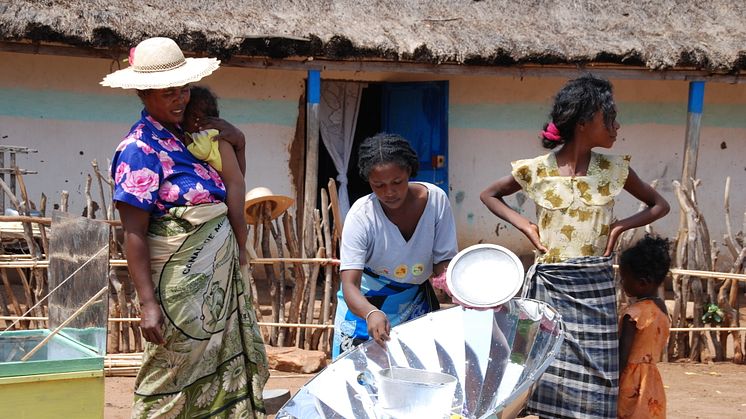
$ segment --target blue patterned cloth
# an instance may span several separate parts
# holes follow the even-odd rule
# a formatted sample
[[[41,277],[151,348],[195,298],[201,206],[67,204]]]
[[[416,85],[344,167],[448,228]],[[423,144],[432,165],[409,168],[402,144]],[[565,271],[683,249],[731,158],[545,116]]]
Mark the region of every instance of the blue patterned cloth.
[[[365,268],[361,280],[361,291],[364,297],[373,305],[384,312],[388,317],[391,327],[439,309],[439,305],[433,291],[429,281],[419,284],[401,283],[373,272],[370,268]],[[334,359],[345,351],[369,339],[366,320],[351,313],[346,303],[341,288],[337,294],[338,301],[336,315],[332,355]]]
[[[527,275],[529,297],[546,302],[561,314],[565,325],[564,343],[554,361],[542,376],[528,404],[526,412],[544,418],[616,418],[619,370],[618,359],[618,332],[616,300],[616,292],[611,257],[583,257],[570,259],[560,263],[534,265]]]
[[[139,121],[134,124],[129,133],[117,147],[112,161],[111,174],[115,182],[114,200],[123,202],[147,211],[156,218],[165,214],[170,208],[203,204],[225,202],[226,190],[218,172],[207,163],[194,157],[180,140],[143,110]]]

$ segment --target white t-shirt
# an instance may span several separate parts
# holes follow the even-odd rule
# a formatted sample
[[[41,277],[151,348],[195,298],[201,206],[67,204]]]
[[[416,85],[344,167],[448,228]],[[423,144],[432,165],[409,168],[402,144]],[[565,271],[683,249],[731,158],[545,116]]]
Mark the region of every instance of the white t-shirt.
[[[441,189],[431,183],[417,182],[428,189],[427,203],[411,238],[406,242],[397,226],[391,222],[385,214],[377,197],[372,193],[357,200],[350,209],[346,218],[342,234],[340,254],[341,262],[340,270],[362,270],[366,267],[378,274],[402,283],[421,284],[431,276],[433,265],[453,258],[457,253],[456,228],[448,197]]]

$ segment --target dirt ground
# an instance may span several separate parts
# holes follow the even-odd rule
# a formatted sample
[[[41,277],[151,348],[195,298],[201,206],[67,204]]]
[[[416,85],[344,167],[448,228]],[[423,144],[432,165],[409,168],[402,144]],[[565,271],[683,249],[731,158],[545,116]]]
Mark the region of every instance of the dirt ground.
[[[668,403],[668,417],[676,419],[697,418],[706,419],[717,418],[722,419],[746,417],[746,399],[743,395],[746,388],[746,365],[737,365],[730,363],[698,364],[683,363],[659,363],[659,368],[663,377]],[[129,418],[134,378],[106,377],[106,396],[105,419],[122,419]],[[266,389],[289,389],[293,394],[313,376],[273,371]]]

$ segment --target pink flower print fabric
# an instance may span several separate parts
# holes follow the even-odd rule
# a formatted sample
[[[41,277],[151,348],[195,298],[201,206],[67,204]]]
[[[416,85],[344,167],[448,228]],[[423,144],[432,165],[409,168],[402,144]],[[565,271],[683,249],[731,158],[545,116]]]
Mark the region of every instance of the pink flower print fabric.
[[[114,200],[126,203],[147,211],[156,217],[165,214],[170,208],[178,206],[188,206],[225,201],[226,191],[218,172],[206,163],[194,157],[174,135],[153,119],[143,110],[141,118],[133,127],[116,149],[111,167],[112,177],[115,182]]]
[[[123,176],[124,181],[121,184],[123,191],[133,196],[141,202],[152,199],[152,192],[159,190],[159,178],[158,174],[146,167],[141,169],[132,171]]]

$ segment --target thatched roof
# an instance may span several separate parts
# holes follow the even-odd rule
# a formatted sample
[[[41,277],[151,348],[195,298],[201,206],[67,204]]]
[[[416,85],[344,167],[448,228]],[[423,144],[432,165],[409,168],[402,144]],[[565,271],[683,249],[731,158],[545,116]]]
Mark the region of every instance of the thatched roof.
[[[233,55],[263,55],[273,57],[308,56],[341,59],[365,57],[409,61],[490,65],[510,65],[518,63],[574,63],[603,62],[643,66],[653,69],[695,68],[727,72],[738,71],[746,67],[746,0],[484,0],[480,1],[454,0],[262,0],[250,1],[228,0],[6,0],[0,4],[0,39],[46,41],[81,46],[127,48],[149,36],[168,36],[176,39],[185,50],[216,55],[224,59]]]

